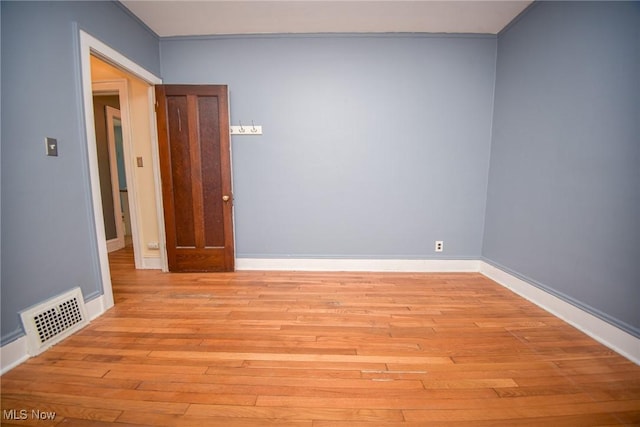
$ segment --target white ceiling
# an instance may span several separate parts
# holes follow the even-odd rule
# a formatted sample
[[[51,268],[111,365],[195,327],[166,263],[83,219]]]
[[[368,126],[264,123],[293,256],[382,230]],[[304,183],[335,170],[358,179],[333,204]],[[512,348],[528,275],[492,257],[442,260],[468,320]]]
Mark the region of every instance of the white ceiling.
[[[234,34],[297,33],[385,33],[408,32],[435,33],[473,33],[496,34],[502,29],[530,4],[532,0],[506,0],[488,1],[484,0],[456,1],[414,0],[410,1],[396,0],[320,0],[304,0],[284,1],[262,0],[253,1],[235,0],[220,1],[216,0],[120,0],[122,4],[161,37]]]

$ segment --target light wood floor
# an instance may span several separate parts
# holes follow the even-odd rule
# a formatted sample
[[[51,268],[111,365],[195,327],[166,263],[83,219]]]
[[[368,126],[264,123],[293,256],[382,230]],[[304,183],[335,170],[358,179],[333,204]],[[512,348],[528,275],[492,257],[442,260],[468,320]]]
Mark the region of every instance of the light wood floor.
[[[241,272],[230,274],[171,274],[133,270],[130,252],[122,251],[111,257],[116,306],[76,335],[2,376],[2,425],[33,425],[32,409],[57,413],[54,421],[40,421],[38,425],[101,426],[114,423],[120,426],[352,426],[579,426],[640,425],[640,367],[619,356],[573,328],[478,274],[370,274]],[[28,420],[12,422],[10,410],[27,411]]]

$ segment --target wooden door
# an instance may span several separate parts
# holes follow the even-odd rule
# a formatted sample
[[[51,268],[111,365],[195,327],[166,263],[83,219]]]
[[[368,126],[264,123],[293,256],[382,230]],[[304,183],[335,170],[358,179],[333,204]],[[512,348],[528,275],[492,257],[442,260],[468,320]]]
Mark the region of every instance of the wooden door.
[[[232,216],[232,206],[227,86],[219,85],[156,85],[157,114],[159,149],[169,271],[234,271],[234,246]]]

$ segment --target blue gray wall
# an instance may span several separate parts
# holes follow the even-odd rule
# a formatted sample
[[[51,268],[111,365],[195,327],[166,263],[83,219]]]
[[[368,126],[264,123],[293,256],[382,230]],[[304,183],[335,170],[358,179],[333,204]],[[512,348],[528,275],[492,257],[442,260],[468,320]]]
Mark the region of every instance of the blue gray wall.
[[[264,136],[233,136],[233,148],[236,243],[237,257],[436,258],[434,240],[445,240],[444,258],[479,258],[481,251],[489,155],[496,47],[495,36],[448,37],[373,35],[226,37],[161,40],[162,74],[165,83],[229,84],[232,124],[250,125],[251,121],[263,126]]]
[[[605,3],[591,2],[543,2],[530,9],[524,17],[499,37],[493,134],[483,254],[487,260],[577,304],[640,337],[640,2]]]
[[[1,278],[2,345],[24,334],[17,312],[76,286],[81,286],[85,298],[91,299],[102,293],[92,213],[81,97],[78,34],[73,23],[151,71],[160,74],[158,38],[114,2],[5,2],[1,4],[2,103],[1,154],[2,241]],[[45,157],[44,137],[57,137],[59,144],[59,157]]]

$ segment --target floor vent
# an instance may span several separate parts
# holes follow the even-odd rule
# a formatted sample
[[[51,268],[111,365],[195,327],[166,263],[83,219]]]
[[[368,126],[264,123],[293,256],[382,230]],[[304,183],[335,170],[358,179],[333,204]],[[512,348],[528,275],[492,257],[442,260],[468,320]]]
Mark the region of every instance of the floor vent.
[[[88,324],[88,320],[81,289],[75,288],[70,291],[39,304],[20,313],[21,318],[27,335],[28,349],[29,354],[33,356],[38,354],[67,337]]]

